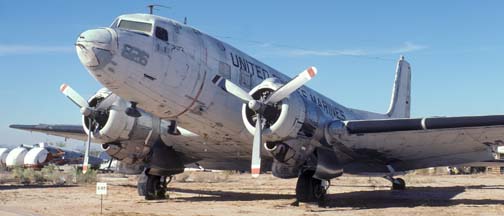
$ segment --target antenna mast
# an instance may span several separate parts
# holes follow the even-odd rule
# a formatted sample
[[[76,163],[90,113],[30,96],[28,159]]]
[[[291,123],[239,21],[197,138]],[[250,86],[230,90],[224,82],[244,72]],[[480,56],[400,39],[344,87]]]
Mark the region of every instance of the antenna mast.
[[[155,7],[159,7],[164,8],[171,9],[171,7],[169,7],[162,5],[155,4],[151,4],[146,6],[149,8],[149,14],[150,14],[152,15],[155,8]]]

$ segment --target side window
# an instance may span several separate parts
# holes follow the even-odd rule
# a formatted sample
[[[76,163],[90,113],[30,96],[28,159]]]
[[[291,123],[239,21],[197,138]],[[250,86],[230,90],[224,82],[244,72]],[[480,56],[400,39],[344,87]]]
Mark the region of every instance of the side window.
[[[168,41],[168,33],[166,29],[160,27],[156,27],[155,30],[155,36],[159,39],[164,41]]]

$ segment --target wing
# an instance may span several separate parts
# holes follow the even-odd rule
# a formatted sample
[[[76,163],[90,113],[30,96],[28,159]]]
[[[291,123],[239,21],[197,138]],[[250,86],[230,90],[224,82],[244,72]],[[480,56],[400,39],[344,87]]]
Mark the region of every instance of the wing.
[[[33,132],[33,131],[38,132],[45,133],[51,135],[57,136],[74,139],[86,141],[87,139],[87,135],[84,130],[82,126],[83,125],[50,125],[46,124],[30,125],[20,125],[14,124],[16,125],[10,125],[9,127],[11,128],[28,131]]]
[[[386,165],[391,165],[396,171],[400,171],[439,166],[446,166],[467,163],[494,160],[497,146],[504,145],[504,115],[492,116],[450,117],[442,117],[411,119],[367,120],[344,121],[344,130],[329,130],[334,144],[339,142],[339,149],[355,161],[378,164]]]
[[[185,156],[190,157],[188,160],[193,161],[196,159],[205,159],[198,163],[208,169],[220,169],[241,170],[245,170],[249,168],[250,164],[248,157],[242,158],[237,158],[236,153],[239,149],[235,149],[234,147],[222,148],[222,143],[214,142],[203,138],[191,132],[179,127],[180,135],[174,135],[164,134],[161,136],[166,136],[164,140],[167,141],[167,145],[173,146],[175,150],[185,154]],[[51,135],[86,141],[87,139],[87,135],[81,125],[58,125],[39,124],[37,125],[10,125],[10,128],[18,129],[33,132],[45,133]],[[236,146],[230,144],[226,144],[229,146]]]

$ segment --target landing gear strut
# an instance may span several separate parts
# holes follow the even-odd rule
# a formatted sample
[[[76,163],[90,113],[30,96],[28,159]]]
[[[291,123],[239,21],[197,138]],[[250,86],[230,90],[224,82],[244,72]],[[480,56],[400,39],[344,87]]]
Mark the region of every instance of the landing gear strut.
[[[313,178],[314,171],[306,171],[301,174],[298,178],[296,189],[296,202],[293,204],[296,205],[300,202],[316,202],[321,206],[325,201],[325,197],[327,190],[329,186],[329,181]]]
[[[388,180],[392,183],[391,190],[404,190],[406,189],[406,185],[405,181],[401,178],[394,178],[390,176],[385,176],[384,178]]]

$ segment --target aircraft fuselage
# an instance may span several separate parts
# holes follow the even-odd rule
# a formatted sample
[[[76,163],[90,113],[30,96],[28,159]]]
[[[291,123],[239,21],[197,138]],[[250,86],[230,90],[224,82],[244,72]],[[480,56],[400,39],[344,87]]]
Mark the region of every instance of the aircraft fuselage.
[[[137,102],[139,107],[163,119],[176,120],[180,126],[188,129],[203,137],[222,144],[248,146],[252,137],[243,125],[241,112],[243,104],[240,100],[212,85],[212,79],[219,75],[237,84],[247,91],[269,78],[275,78],[285,84],[290,78],[233,47],[198,30],[169,19],[151,15],[136,14],[120,16],[109,28],[90,30],[83,33],[77,42],[77,49],[82,62],[93,76],[107,88],[127,100]],[[366,118],[303,85],[295,94],[299,94],[306,105],[309,112],[315,112],[319,122],[326,122],[334,120],[359,119]],[[89,50],[94,50],[96,61],[89,60],[92,56]],[[366,113],[381,118],[385,118],[378,114]],[[138,27],[138,23],[151,25]],[[123,24],[124,20],[134,23]],[[161,28],[166,31],[160,31],[156,28]]]

